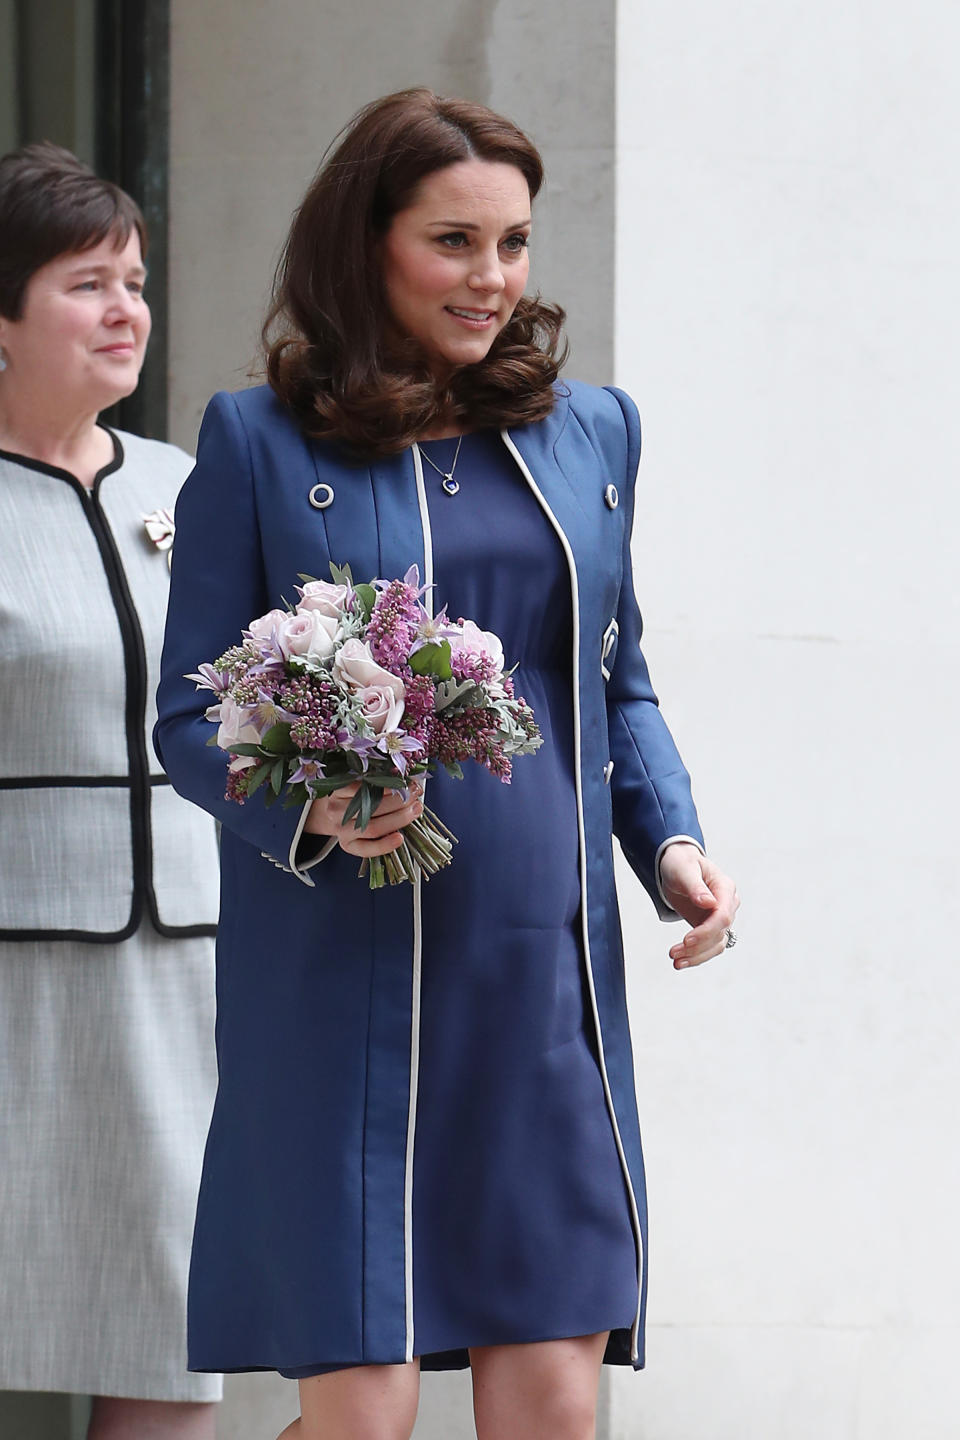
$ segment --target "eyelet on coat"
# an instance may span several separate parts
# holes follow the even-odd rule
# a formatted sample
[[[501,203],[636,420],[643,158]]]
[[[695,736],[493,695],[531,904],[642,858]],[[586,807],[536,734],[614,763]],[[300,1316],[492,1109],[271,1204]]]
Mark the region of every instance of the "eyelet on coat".
[[[611,780],[612,775],[614,768],[614,762],[610,760],[604,765],[603,774],[605,784],[609,785]]]
[[[318,482],[309,492],[309,502],[314,508],[322,510],[328,507],[334,501],[334,491],[332,486],[324,482]]]
[[[619,501],[619,497],[617,487],[611,483],[607,485],[604,494],[604,498],[607,505],[610,510],[614,510],[618,507]]]

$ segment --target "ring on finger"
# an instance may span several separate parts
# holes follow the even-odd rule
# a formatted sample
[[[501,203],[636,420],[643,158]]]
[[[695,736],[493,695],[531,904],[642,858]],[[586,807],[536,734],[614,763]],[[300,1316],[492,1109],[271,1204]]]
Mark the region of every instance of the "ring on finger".
[[[725,931],[725,936],[724,949],[732,949],[737,943],[738,938],[735,932],[732,928],[728,927]]]

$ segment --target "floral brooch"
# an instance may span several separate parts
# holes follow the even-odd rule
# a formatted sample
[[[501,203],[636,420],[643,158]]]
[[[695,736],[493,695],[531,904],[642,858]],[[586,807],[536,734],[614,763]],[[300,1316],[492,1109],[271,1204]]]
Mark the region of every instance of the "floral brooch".
[[[145,529],[149,540],[162,552],[166,552],[168,567],[172,560],[172,548],[175,532],[173,512],[165,507],[161,507],[142,517]]]

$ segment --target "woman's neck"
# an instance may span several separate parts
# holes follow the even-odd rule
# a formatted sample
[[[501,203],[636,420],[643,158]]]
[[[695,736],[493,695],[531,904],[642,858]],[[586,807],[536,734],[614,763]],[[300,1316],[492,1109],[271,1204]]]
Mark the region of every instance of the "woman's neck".
[[[108,432],[97,424],[97,412],[70,416],[62,413],[45,412],[43,405],[16,404],[0,384],[0,448],[69,472],[88,487],[92,485],[97,473],[108,463],[113,453],[113,442]]]
[[[470,427],[465,417],[456,415],[453,405],[447,405],[437,414],[435,423],[418,438],[428,441],[455,438],[467,431]],[[442,377],[438,377],[438,389],[443,382]]]

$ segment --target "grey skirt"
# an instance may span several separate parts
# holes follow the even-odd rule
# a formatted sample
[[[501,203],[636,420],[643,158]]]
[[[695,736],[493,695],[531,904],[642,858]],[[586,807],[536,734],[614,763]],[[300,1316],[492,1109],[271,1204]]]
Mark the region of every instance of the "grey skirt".
[[[145,922],[134,936],[119,946],[72,942],[0,943],[0,1389],[57,1391],[171,1401],[218,1400],[222,1378],[186,1370],[185,1299],[190,1247],[203,1147],[215,1089],[213,940],[163,939]]]

